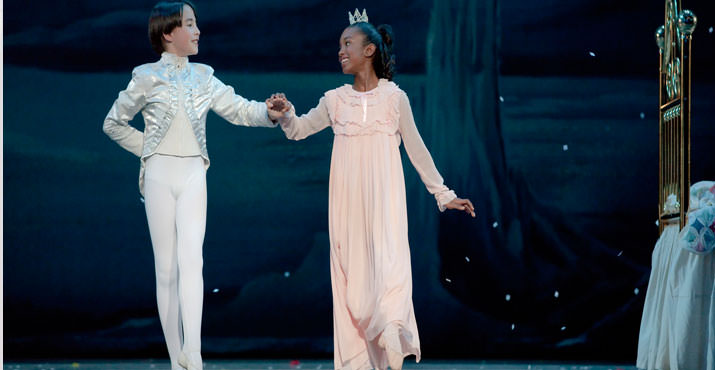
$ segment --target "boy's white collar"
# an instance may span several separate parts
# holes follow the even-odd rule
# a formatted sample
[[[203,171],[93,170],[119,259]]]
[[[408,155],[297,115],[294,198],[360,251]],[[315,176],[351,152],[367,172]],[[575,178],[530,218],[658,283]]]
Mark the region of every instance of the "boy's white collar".
[[[171,65],[179,69],[185,67],[188,62],[188,57],[181,57],[169,52],[164,51],[161,55],[161,62],[166,64]]]

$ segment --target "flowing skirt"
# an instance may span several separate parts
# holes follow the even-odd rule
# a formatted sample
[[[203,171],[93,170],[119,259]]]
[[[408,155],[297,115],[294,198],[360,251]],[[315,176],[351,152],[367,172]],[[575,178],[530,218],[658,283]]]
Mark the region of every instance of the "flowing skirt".
[[[400,341],[404,355],[414,354],[420,360],[419,340],[412,301],[412,284],[404,177],[399,149],[400,136],[381,134],[359,136],[335,135],[331,165],[329,199],[330,259],[333,300],[335,368],[351,370],[376,368],[387,369],[385,350],[377,346],[380,335],[389,323],[397,324],[400,328]]]

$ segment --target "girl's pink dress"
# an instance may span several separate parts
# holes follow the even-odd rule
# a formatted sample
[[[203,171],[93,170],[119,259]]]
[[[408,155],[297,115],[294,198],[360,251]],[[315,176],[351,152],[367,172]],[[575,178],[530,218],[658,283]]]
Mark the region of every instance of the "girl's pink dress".
[[[387,369],[385,350],[378,345],[378,339],[389,322],[399,325],[402,351],[405,355],[413,354],[420,360],[420,347],[412,301],[412,286],[404,178],[399,148],[401,140],[411,161],[430,193],[435,194],[440,211],[457,196],[445,186],[416,128],[407,95],[392,82],[381,79],[377,87],[369,92],[357,92],[349,84],[326,92],[317,107],[298,118],[291,112],[281,119],[281,126],[289,139],[300,140],[329,126],[333,128],[334,136],[329,186],[329,216],[330,258],[333,299],[334,331],[334,357],[336,369]]]

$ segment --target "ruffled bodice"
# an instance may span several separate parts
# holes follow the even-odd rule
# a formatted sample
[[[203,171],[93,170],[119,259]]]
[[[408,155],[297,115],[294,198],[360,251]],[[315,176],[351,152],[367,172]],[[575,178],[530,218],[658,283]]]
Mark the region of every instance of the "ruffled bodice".
[[[353,89],[351,85],[346,85],[330,91],[325,94],[328,111],[332,122],[332,127],[335,135],[360,136],[378,134],[395,135],[399,129],[399,96],[400,90],[395,83],[384,79],[380,79],[376,88],[366,92],[360,92]]]

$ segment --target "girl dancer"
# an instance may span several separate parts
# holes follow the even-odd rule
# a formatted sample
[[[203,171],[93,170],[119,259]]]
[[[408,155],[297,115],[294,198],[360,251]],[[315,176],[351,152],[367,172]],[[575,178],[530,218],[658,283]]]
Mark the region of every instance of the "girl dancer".
[[[412,287],[404,179],[398,144],[402,139],[409,157],[427,188],[436,198],[440,212],[448,208],[462,210],[474,217],[474,207],[468,199],[461,199],[445,186],[416,128],[407,95],[392,82],[394,64],[391,27],[385,25],[376,27],[369,23],[365,11],[361,14],[356,11],[355,15],[349,14],[350,24],[341,35],[338,57],[343,73],[354,75],[354,83],[326,92],[315,108],[297,118],[293,109],[278,120],[289,139],[300,140],[331,125],[334,133],[329,189],[329,224],[334,323],[334,354],[335,368],[349,370],[379,368],[401,369],[404,357],[413,353],[420,360],[419,341],[411,295]],[[291,105],[282,94],[274,94],[269,101],[287,108]]]
[[[144,195],[147,218],[154,253],[158,310],[173,369],[202,369],[200,334],[203,299],[202,253],[206,216],[206,187],[205,172],[209,166],[205,130],[206,118],[209,108],[235,125],[275,127],[271,119],[277,119],[282,113],[269,108],[268,103],[249,101],[234,93],[234,89],[224,84],[213,75],[213,69],[206,65],[188,62],[188,55],[197,55],[200,32],[197,25],[196,8],[191,2],[184,0],[175,2],[160,2],[152,10],[149,21],[149,36],[153,49],[161,56],[160,61],[135,67],[126,90],[120,92],[104,122],[104,132],[125,149],[140,157],[141,166],[139,181],[140,192]],[[140,110],[144,118],[145,126],[143,133],[127,124]]]

